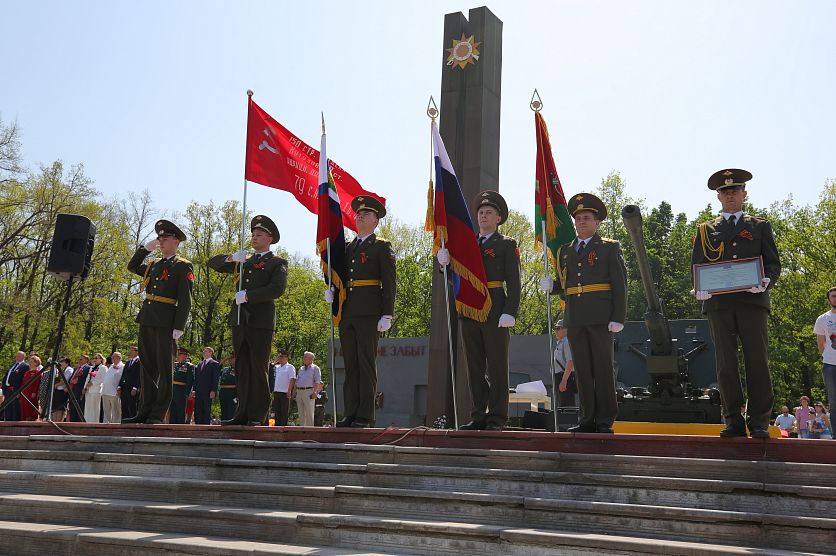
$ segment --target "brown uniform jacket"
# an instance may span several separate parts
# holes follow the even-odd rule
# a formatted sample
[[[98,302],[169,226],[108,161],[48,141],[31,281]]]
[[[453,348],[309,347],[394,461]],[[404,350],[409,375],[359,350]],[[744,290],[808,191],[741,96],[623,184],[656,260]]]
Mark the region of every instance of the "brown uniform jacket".
[[[624,323],[626,317],[627,299],[627,290],[626,269],[620,245],[617,241],[602,238],[596,233],[590,239],[584,250],[579,255],[575,250],[575,241],[566,243],[558,250],[558,278],[554,283],[553,293],[565,295],[566,301],[564,320],[566,326],[583,326],[607,324],[611,322]],[[565,294],[567,289],[591,284],[609,284],[610,291],[594,291],[571,295]]]
[[[717,248],[724,244],[724,252],[719,261],[733,260],[761,256],[763,263],[764,273],[771,281],[766,292],[755,294],[744,292],[726,294],[715,296],[703,302],[703,313],[718,309],[727,304],[738,303],[757,305],[768,309],[771,305],[768,290],[775,286],[779,278],[781,270],[780,260],[771,225],[768,220],[744,214],[733,229],[722,215],[703,224],[706,228],[706,237],[712,247]],[[691,263],[696,264],[710,262],[704,252],[699,230],[694,242]]]
[[[192,299],[192,291],[194,276],[192,263],[176,254],[172,260],[156,259],[147,264],[143,262],[151,252],[140,246],[128,264],[128,270],[148,280],[144,290],[146,297],[136,318],[137,322],[144,326],[159,327],[184,330],[191,309]],[[168,302],[151,299],[149,295],[172,300]]]
[[[269,252],[255,262],[255,255],[248,258],[242,265],[243,281],[242,287],[247,293],[247,302],[241,305],[241,325],[262,329],[275,330],[276,320],[276,311],[275,300],[283,294],[287,286],[288,270],[288,264],[286,260]],[[239,263],[227,262],[228,254],[213,256],[208,262],[208,266],[214,270],[223,273],[235,274]],[[233,327],[238,325],[238,307],[233,300],[227,323]],[[233,287],[238,288],[237,280]]]
[[[520,256],[516,240],[512,238],[505,237],[496,231],[480,246],[487,282],[504,282],[504,287],[497,287],[489,288],[492,304],[491,310],[488,317],[488,322],[496,322],[502,314],[507,314],[516,318],[519,309],[521,290],[520,265]]]
[[[346,242],[346,263],[349,282],[342,311],[342,318],[352,317],[394,315],[394,309],[396,289],[396,265],[391,243],[384,239],[377,238],[375,234],[371,234],[355,248],[352,242]],[[380,286],[352,286],[352,280],[380,280]]]

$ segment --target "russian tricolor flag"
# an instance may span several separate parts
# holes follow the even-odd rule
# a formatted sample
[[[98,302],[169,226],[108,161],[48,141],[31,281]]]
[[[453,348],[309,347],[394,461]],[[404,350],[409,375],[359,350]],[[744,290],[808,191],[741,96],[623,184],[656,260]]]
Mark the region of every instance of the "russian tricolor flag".
[[[433,255],[437,253],[443,242],[450,255],[450,267],[457,311],[463,316],[482,322],[486,321],[492,304],[487,285],[486,276],[482,258],[472,220],[459,183],[435,122],[432,122],[432,131],[435,172],[434,194],[430,200],[431,205],[428,209],[428,215],[432,215],[432,221],[428,223],[434,234]]]

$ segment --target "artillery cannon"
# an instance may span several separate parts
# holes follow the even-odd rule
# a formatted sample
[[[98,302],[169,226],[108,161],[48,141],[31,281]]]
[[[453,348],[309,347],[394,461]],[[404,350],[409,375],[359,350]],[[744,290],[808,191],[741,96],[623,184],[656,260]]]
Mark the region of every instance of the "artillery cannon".
[[[676,338],[672,337],[671,330],[657,293],[645,246],[640,207],[633,205],[626,205],[621,214],[634,248],[644,292],[648,305],[644,320],[649,337],[645,344],[630,344],[626,350],[642,359],[651,382],[646,389],[639,387],[630,388],[630,392],[619,391],[619,420],[628,421],[721,423],[719,391],[713,390],[707,394],[691,384],[688,368],[690,362],[708,349],[707,342],[694,337],[687,348]]]

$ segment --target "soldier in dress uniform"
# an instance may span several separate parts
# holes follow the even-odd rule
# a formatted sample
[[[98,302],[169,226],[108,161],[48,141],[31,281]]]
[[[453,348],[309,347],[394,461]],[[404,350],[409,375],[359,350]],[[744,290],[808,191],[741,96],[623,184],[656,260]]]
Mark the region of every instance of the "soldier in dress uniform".
[[[142,277],[141,291],[146,295],[136,320],[140,325],[138,348],[142,356],[140,381],[141,401],[139,409],[134,417],[123,419],[123,423],[160,423],[170,406],[172,394],[172,371],[177,340],[182,336],[191,307],[194,276],[192,263],[176,254],[179,245],[187,236],[174,224],[167,220],[160,220],[154,225],[157,238],[138,248],[128,264],[128,270]],[[145,258],[159,247],[162,257],[145,264]]]
[[[219,397],[221,412],[221,420],[229,420],[233,418],[237,405],[237,381],[235,367],[235,357],[233,352],[227,359],[229,366],[222,368],[219,383]]]
[[[750,172],[738,169],[724,169],[713,174],[708,181],[708,189],[715,190],[722,207],[721,215],[700,225],[694,242],[692,264],[760,257],[763,265],[764,276],[761,283],[747,291],[717,295],[713,295],[705,291],[694,291],[696,298],[703,302],[703,312],[707,315],[716,352],[717,377],[726,426],[719,434],[723,437],[746,436],[746,425],[752,437],[765,438],[769,436],[767,429],[774,401],[774,395],[768,368],[768,344],[767,321],[770,308],[770,297],[767,290],[776,285],[781,269],[779,255],[769,220],[744,214],[743,203],[747,196],[746,183],[753,177]],[[740,408],[745,404],[738,367],[738,338],[743,346],[748,400],[748,423],[744,423]]]
[[[509,354],[510,328],[514,326],[520,302],[520,254],[516,240],[502,235],[496,230],[508,218],[508,209],[504,198],[496,191],[483,191],[476,196],[473,205],[479,230],[479,243],[492,305],[486,323],[462,316],[461,321],[461,330],[467,364],[470,392],[473,405],[471,409],[471,421],[461,426],[460,430],[502,430],[507,421],[509,393]],[[449,264],[449,252],[445,248],[436,255],[441,265]]]
[[[186,423],[185,417],[187,403],[189,398],[192,394],[195,378],[194,366],[189,359],[190,351],[184,348],[177,349],[177,362],[174,366],[173,378],[172,382],[173,386],[173,391],[169,414],[169,423],[174,424],[182,424]]]
[[[620,245],[617,241],[600,237],[597,231],[607,214],[607,208],[599,198],[589,193],[579,193],[568,201],[568,210],[574,220],[577,238],[559,248],[557,255],[558,265],[558,281],[547,277],[540,280],[543,291],[564,296],[566,301],[564,321],[572,353],[580,405],[579,425],[569,428],[569,432],[610,433],[618,412],[613,363],[613,334],[622,331],[626,317],[627,299],[626,269]]]
[[[251,245],[256,253],[249,258],[244,250],[228,255],[217,255],[208,261],[209,267],[219,272],[235,274],[235,287],[238,288],[238,272],[243,274],[242,289],[237,292],[228,320],[232,333],[236,362],[238,404],[235,415],[230,419],[221,422],[225,425],[261,425],[266,423],[271,402],[267,373],[276,319],[275,300],[283,294],[287,285],[288,265],[286,260],[274,255],[269,248],[280,240],[280,233],[275,223],[266,215],[257,215],[251,221]]]
[[[351,205],[355,212],[357,237],[345,245],[348,276],[348,286],[339,325],[339,332],[345,367],[345,378],[343,396],[345,416],[336,426],[362,428],[373,426],[375,418],[375,399],[377,380],[376,356],[379,336],[390,328],[393,317],[396,287],[396,271],[394,255],[390,241],[375,236],[374,230],[386,213],[384,205],[376,198],[364,195],[353,198]],[[326,303],[334,302],[333,290],[329,289],[325,294]]]

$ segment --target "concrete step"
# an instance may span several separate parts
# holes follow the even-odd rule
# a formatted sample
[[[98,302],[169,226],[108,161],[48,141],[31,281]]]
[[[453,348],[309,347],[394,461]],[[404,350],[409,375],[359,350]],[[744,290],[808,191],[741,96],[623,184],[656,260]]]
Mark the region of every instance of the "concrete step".
[[[22,483],[14,473],[22,471],[41,472],[45,476],[58,469],[65,473],[99,476],[137,476],[133,482],[123,477],[115,479],[128,494],[146,487],[151,492],[160,491],[163,500],[172,501],[167,493],[189,493],[188,500],[200,503],[217,503],[227,497],[241,501],[234,504],[258,507],[277,507],[267,503],[270,496],[282,497],[289,486],[321,487],[350,486],[446,493],[470,493],[480,495],[507,496],[707,509],[815,517],[836,507],[836,488],[771,484],[738,481],[555,472],[381,464],[342,464],[278,462],[169,456],[6,450],[0,454],[0,486],[13,489]],[[214,481],[213,492],[202,495],[189,491],[200,486],[180,487],[183,481]],[[312,510],[320,511],[330,507],[310,495],[303,494],[297,502]],[[141,478],[170,479],[169,483],[159,488]],[[83,484],[73,493],[86,494]],[[83,483],[83,477],[75,477],[74,484]],[[28,481],[35,489],[41,481]],[[61,475],[49,480],[61,482]]]
[[[198,536],[187,534],[161,534],[155,531],[123,530],[85,525],[57,525],[53,523],[0,521],[0,536],[3,540],[0,554],[13,554],[17,556],[70,555],[96,554],[100,556],[143,556],[151,554],[170,555],[265,556],[386,556],[394,553],[373,552],[362,550],[358,551],[342,548],[254,542],[214,536]]]
[[[636,536],[701,543],[707,539],[720,544],[790,550],[800,547],[821,552],[831,551],[836,520],[832,519],[619,504],[579,502],[560,500],[500,500],[506,511],[503,524],[466,523],[459,520],[444,521],[421,519],[414,520],[356,514],[318,513],[137,501],[36,494],[0,493],[0,513],[25,522],[44,520],[57,524],[74,525],[97,523],[124,530],[147,530],[198,535],[234,536],[242,540],[262,542],[305,543],[314,538],[323,545],[398,552],[405,547],[424,553],[442,552],[500,554],[506,552],[498,548],[503,532],[521,527],[550,527],[549,533],[604,533],[615,536]],[[466,513],[470,509],[465,503],[460,509]],[[508,511],[523,502],[517,512]],[[429,515],[426,508],[421,508],[423,515]],[[426,504],[426,496],[418,504]]]
[[[291,442],[273,442],[246,440],[151,438],[41,435],[25,437],[0,437],[0,449],[58,450],[163,455],[188,455],[196,457],[355,464],[378,463],[484,468],[555,472],[621,474],[641,476],[714,479],[720,477],[728,477],[739,481],[836,487],[836,466],[820,464],[807,464],[763,461],[738,461],[684,458],[496,450],[460,450],[456,449]]]
[[[388,553],[349,549],[345,547],[317,547],[276,543],[263,543],[219,537],[117,529],[100,527],[57,525],[51,523],[0,521],[0,536],[4,541],[0,549],[0,554],[12,554],[26,556],[96,554],[100,556],[193,555],[244,556],[384,556],[388,554],[424,554],[419,550],[400,550]],[[678,541],[659,541],[630,537],[614,537],[597,534],[570,534],[545,532],[528,529],[502,531],[498,544],[511,556],[542,554],[546,556],[587,555],[622,555],[641,556],[650,554],[688,556],[820,556],[814,553],[727,546],[707,543],[690,543]]]

